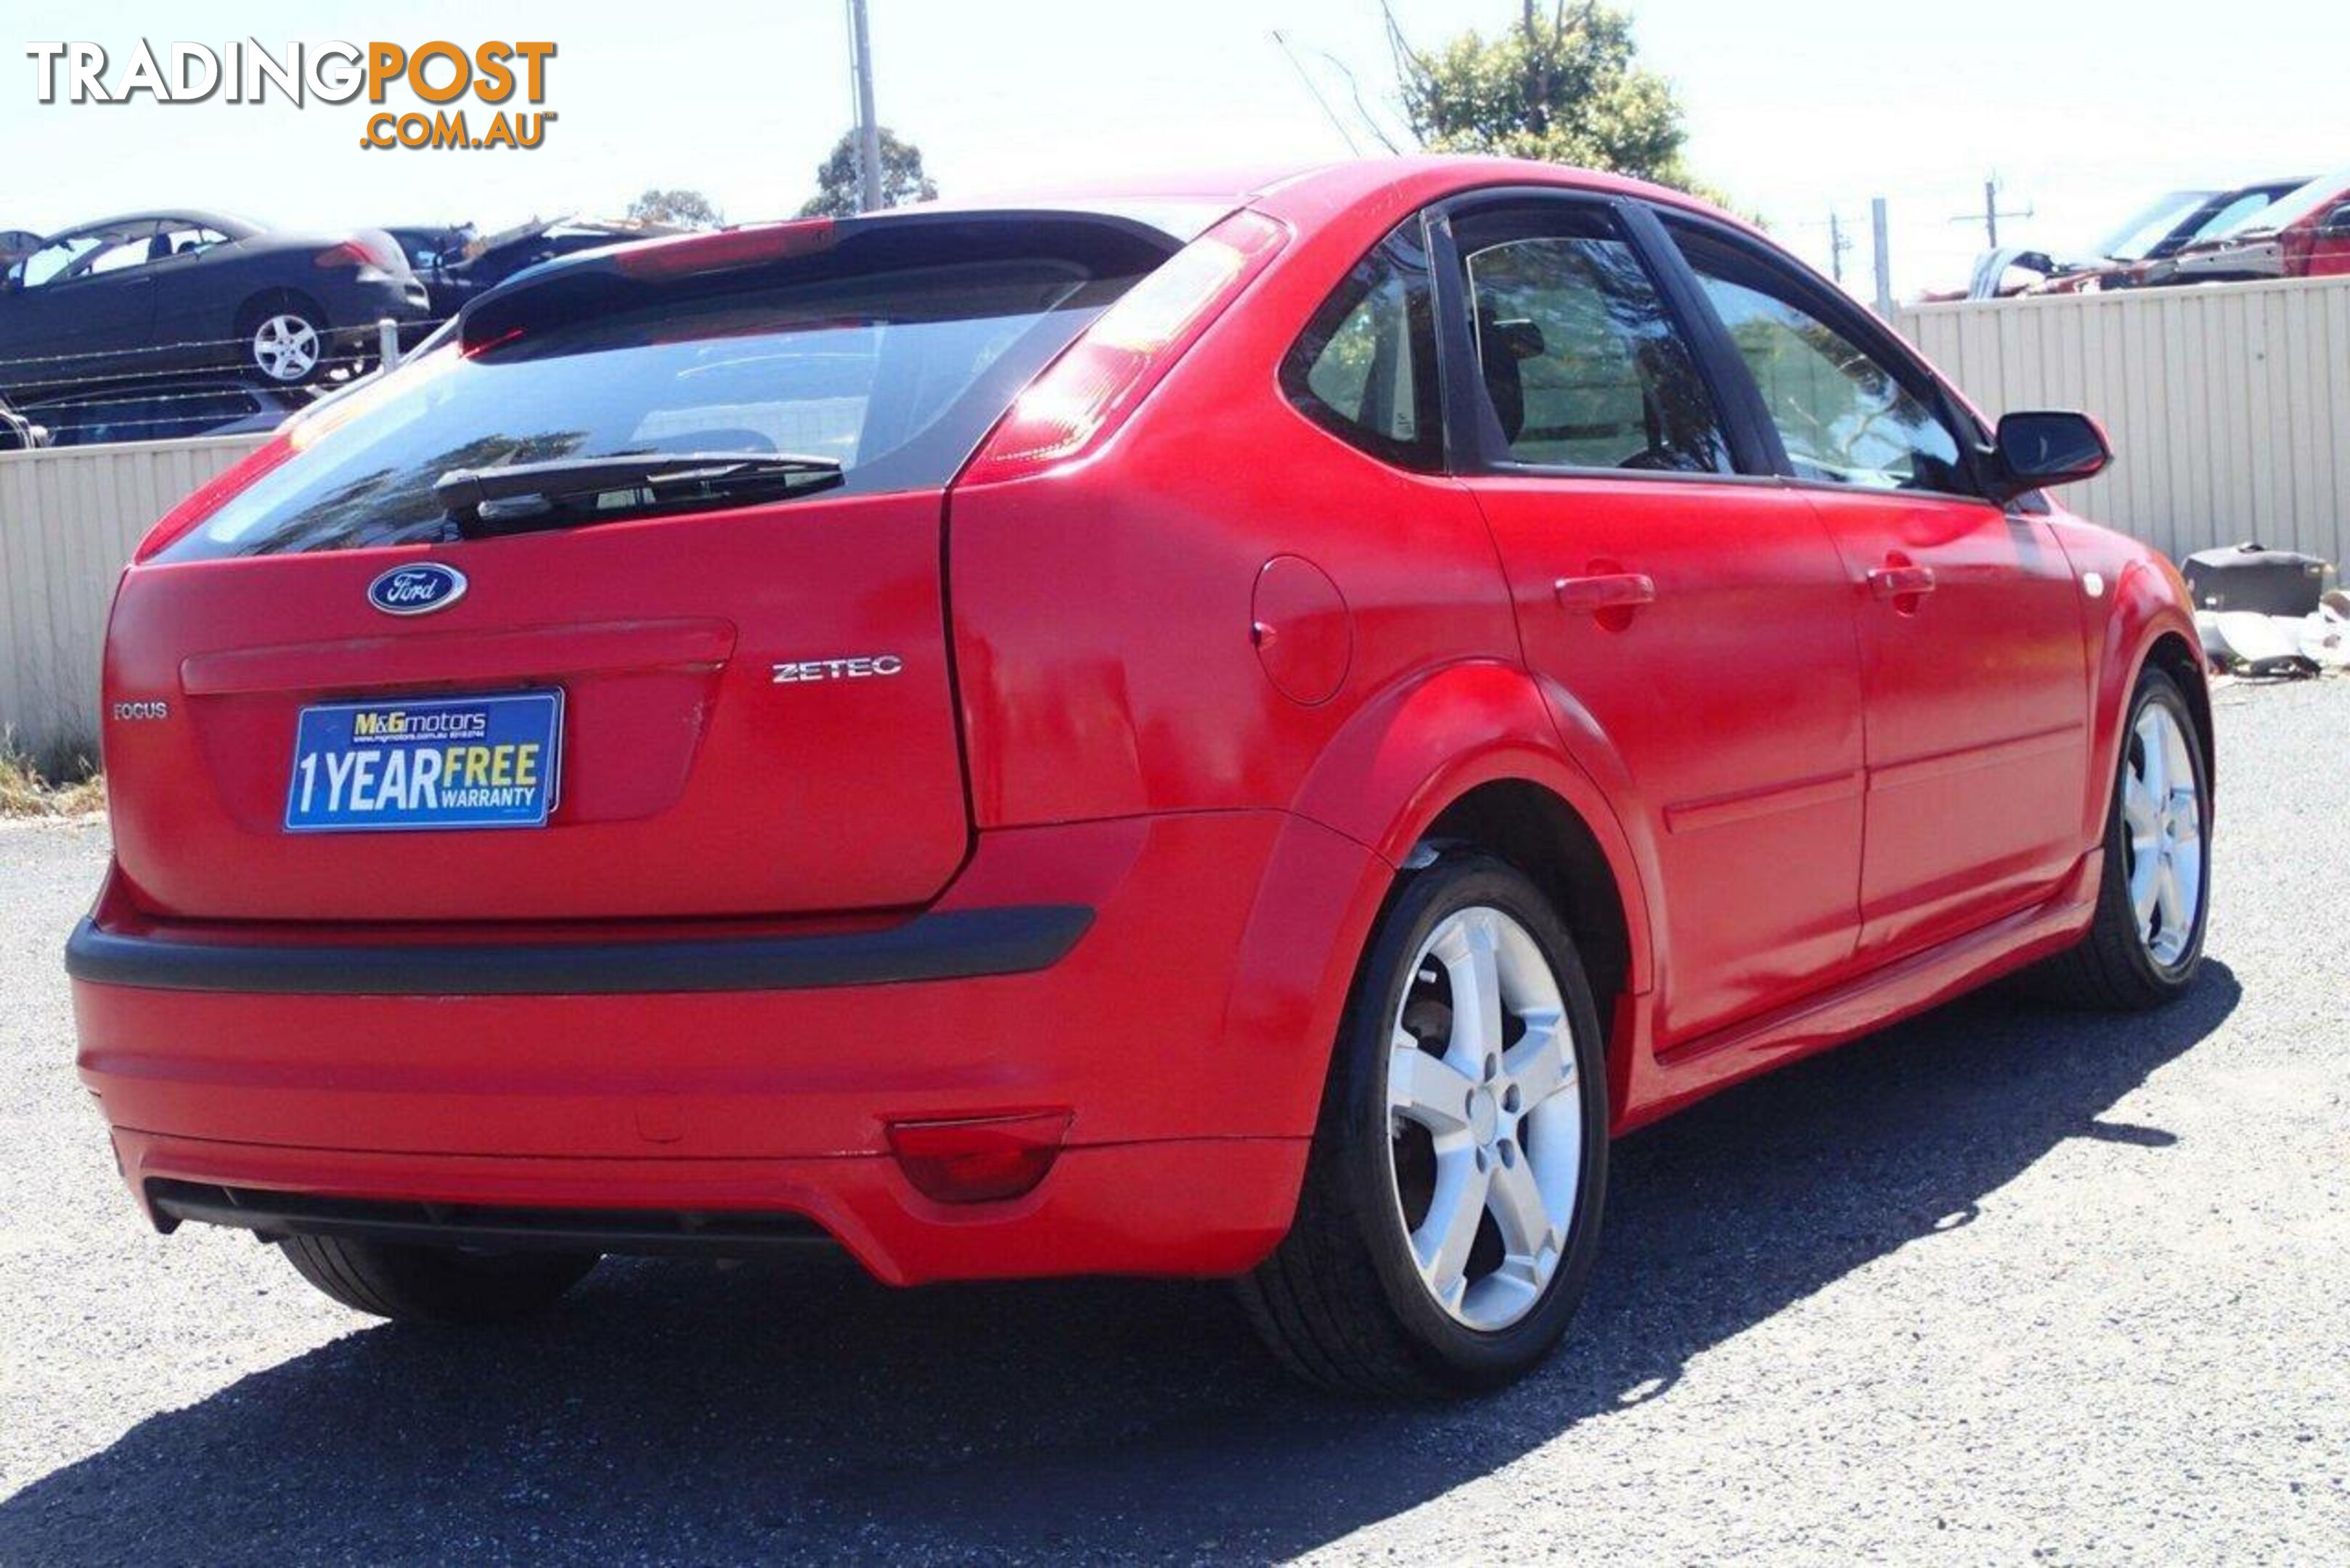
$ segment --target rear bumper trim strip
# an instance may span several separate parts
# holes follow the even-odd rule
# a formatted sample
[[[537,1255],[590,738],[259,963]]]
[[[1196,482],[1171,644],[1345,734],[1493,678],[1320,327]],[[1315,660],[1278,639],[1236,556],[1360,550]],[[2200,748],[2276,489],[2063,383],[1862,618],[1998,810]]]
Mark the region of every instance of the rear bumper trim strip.
[[[800,990],[1019,974],[1048,969],[1068,952],[1092,923],[1094,910],[1077,905],[1038,905],[932,912],[880,930],[826,935],[474,945],[255,945],[109,932],[84,919],[68,941],[65,965],[71,979],[88,983],[168,990],[264,994],[336,995],[614,994]]]
[[[337,1199],[158,1180],[149,1184],[148,1196],[159,1228],[169,1231],[184,1220],[248,1230],[272,1240],[296,1235],[335,1237],[395,1244],[490,1247],[650,1256],[744,1255],[779,1249],[831,1248],[837,1244],[816,1222],[797,1214],[540,1210]]]

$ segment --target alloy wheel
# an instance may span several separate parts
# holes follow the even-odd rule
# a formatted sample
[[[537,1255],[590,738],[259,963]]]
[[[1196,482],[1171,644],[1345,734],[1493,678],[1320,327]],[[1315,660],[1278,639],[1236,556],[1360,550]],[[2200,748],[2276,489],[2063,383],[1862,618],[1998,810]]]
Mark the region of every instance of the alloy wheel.
[[[2150,958],[2166,969],[2181,961],[2193,940],[2203,892],[2204,815],[2189,738],[2173,712],[2161,702],[2147,702],[2133,724],[2124,774],[2122,798],[2128,889],[2139,938]]]
[[[272,379],[283,382],[296,382],[311,372],[319,360],[319,335],[310,322],[296,314],[280,314],[265,318],[255,329],[252,341],[252,354],[258,368]]]
[[[1458,1322],[1488,1333],[1507,1328],[1533,1311],[1560,1267],[1576,1203],[1584,1158],[1582,1095],[1571,1028],[1558,981],[1532,933],[1507,913],[1482,905],[1455,911],[1439,923],[1420,950],[1392,1028],[1387,1075],[1390,1168],[1398,1210],[1419,1277],[1433,1301]]]

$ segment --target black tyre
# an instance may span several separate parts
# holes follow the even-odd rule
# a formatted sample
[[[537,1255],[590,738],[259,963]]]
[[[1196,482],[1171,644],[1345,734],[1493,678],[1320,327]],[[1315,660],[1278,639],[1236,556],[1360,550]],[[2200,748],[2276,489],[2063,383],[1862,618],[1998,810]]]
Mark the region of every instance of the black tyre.
[[[293,1236],[280,1243],[286,1258],[309,1283],[335,1300],[356,1310],[400,1322],[447,1324],[484,1324],[519,1321],[544,1312],[597,1265],[598,1256],[555,1252],[484,1253],[442,1247],[400,1245],[330,1237]]]
[[[2211,790],[2203,742],[2191,710],[2172,676],[2150,667],[2141,674],[2134,693],[2107,821],[2103,874],[2094,921],[2079,944],[2043,964],[2033,977],[2042,995],[2063,1005],[2109,1011],[2146,1010],[2173,1002],[2190,986],[2201,959],[2210,903]]]
[[[1604,1047],[1590,989],[1571,937],[1535,886],[1517,869],[1484,855],[1456,855],[1409,874],[1374,935],[1342,1023],[1295,1220],[1278,1250],[1240,1285],[1243,1304],[1275,1354],[1298,1375],[1330,1390],[1352,1394],[1434,1396],[1499,1386],[1535,1366],[1560,1340],[1582,1297],[1598,1242],[1608,1149]]]

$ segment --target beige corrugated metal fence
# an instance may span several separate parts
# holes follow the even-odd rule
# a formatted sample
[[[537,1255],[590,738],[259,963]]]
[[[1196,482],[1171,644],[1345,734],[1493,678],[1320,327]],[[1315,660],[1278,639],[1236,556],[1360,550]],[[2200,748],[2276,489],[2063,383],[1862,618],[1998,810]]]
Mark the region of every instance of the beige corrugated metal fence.
[[[36,752],[88,746],[96,736],[100,651],[107,612],[120,567],[147,529],[183,495],[266,441],[267,436],[236,437],[0,453],[0,723],[19,744]]]
[[[1990,415],[2028,408],[2080,408],[2106,421],[2117,459],[2106,476],[2064,493],[2067,506],[2151,542],[2173,556],[2249,538],[2341,561],[2350,542],[2350,277],[1916,306],[1897,311],[1895,325]]]

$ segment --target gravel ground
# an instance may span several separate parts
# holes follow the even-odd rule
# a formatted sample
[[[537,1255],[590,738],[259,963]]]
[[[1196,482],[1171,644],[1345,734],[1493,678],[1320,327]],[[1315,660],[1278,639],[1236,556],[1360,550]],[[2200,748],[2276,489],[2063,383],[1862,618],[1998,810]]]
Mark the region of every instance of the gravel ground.
[[[2210,963],[2195,994],[2161,1015],[2114,1020],[2046,1014],[1998,995],[1959,1006],[1721,1097],[1620,1147],[1605,1258],[1567,1349],[1525,1386],[1472,1404],[1402,1411],[1329,1404],[1284,1385],[1218,1287],[1118,1282],[886,1292],[844,1270],[611,1263],[541,1326],[463,1337],[376,1325],[315,1297],[281,1261],[245,1237],[193,1228],[166,1241],[136,1222],[69,1066],[71,1026],[57,950],[102,864],[101,830],[49,826],[0,830],[0,1561],[1047,1556],[1436,1558],[1551,1551],[1593,1560],[1871,1559],[2350,1562],[2350,860],[2349,681],[2223,691],[2220,839]]]

